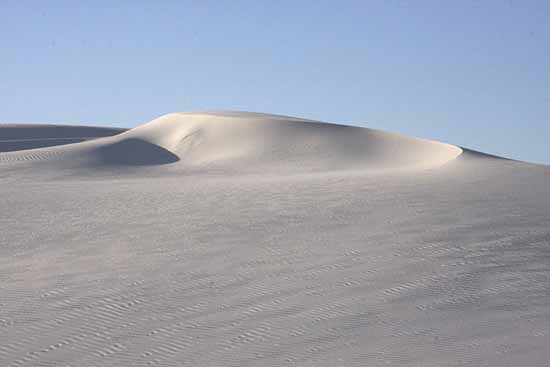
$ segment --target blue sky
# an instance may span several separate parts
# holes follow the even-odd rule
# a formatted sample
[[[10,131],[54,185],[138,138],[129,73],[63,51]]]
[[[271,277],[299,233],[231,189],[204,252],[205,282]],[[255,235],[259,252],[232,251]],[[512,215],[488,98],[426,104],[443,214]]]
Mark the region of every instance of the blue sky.
[[[132,127],[168,112],[208,109],[243,110],[283,114],[394,131],[443,141],[518,159],[550,163],[550,1],[249,1],[214,2],[204,1],[88,1],[4,1],[0,5],[0,122],[80,123]]]

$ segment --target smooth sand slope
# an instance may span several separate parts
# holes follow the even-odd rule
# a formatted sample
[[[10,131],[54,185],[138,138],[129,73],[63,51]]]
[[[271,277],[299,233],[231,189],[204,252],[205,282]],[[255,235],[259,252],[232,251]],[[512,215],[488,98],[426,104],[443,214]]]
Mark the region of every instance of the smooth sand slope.
[[[447,144],[379,131],[267,114],[209,111],[169,114],[130,130],[70,126],[0,125],[0,366],[303,366],[547,366],[550,335],[550,168],[486,155]]]
[[[73,143],[80,142],[96,138],[116,135],[126,130],[124,129],[95,127],[77,126],[18,124],[0,124],[1,133],[0,138],[0,152],[16,151],[40,148]]]

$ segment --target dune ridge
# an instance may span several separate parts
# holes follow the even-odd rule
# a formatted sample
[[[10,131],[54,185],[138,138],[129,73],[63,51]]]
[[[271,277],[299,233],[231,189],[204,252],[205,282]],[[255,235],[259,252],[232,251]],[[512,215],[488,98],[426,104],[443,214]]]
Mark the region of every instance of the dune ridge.
[[[102,137],[113,136],[127,130],[119,128],[95,127],[89,126],[34,124],[0,124],[0,153],[5,152],[35,149],[81,142]]]
[[[236,171],[321,171],[359,169],[375,172],[437,168],[462,154],[462,148],[443,143],[365,128],[325,123],[292,117],[246,112],[224,111],[205,111],[189,113],[171,113],[134,128],[109,137],[97,138],[92,141],[30,151],[24,150],[0,157],[5,161],[29,160],[64,155],[74,163],[78,161],[80,166],[148,166],[177,163],[181,166],[196,168],[206,167],[229,168]]]

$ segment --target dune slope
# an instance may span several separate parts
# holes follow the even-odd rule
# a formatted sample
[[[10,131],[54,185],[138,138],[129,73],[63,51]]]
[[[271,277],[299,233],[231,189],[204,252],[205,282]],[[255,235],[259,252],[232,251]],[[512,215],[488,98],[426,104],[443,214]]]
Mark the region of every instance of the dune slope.
[[[550,167],[497,158],[446,144],[378,131],[280,116],[233,112],[202,112],[167,115],[127,131],[112,131],[105,135],[83,134],[76,126],[69,137],[95,137],[83,142],[30,149],[23,143],[0,155],[0,366],[303,366],[547,366],[550,337]],[[31,128],[11,139],[57,137]]]
[[[59,125],[9,124],[0,124],[0,152],[19,151],[80,142],[97,138],[115,135],[124,131],[126,129],[79,126]]]

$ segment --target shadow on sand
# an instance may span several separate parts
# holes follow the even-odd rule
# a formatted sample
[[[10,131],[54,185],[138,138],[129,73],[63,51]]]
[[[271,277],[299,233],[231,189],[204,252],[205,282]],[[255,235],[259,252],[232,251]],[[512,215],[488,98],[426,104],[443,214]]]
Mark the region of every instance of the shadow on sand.
[[[176,162],[179,160],[178,156],[167,150],[157,145],[138,139],[131,138],[103,147],[99,151],[99,158],[101,163],[109,165],[136,166],[146,166],[167,164]]]

